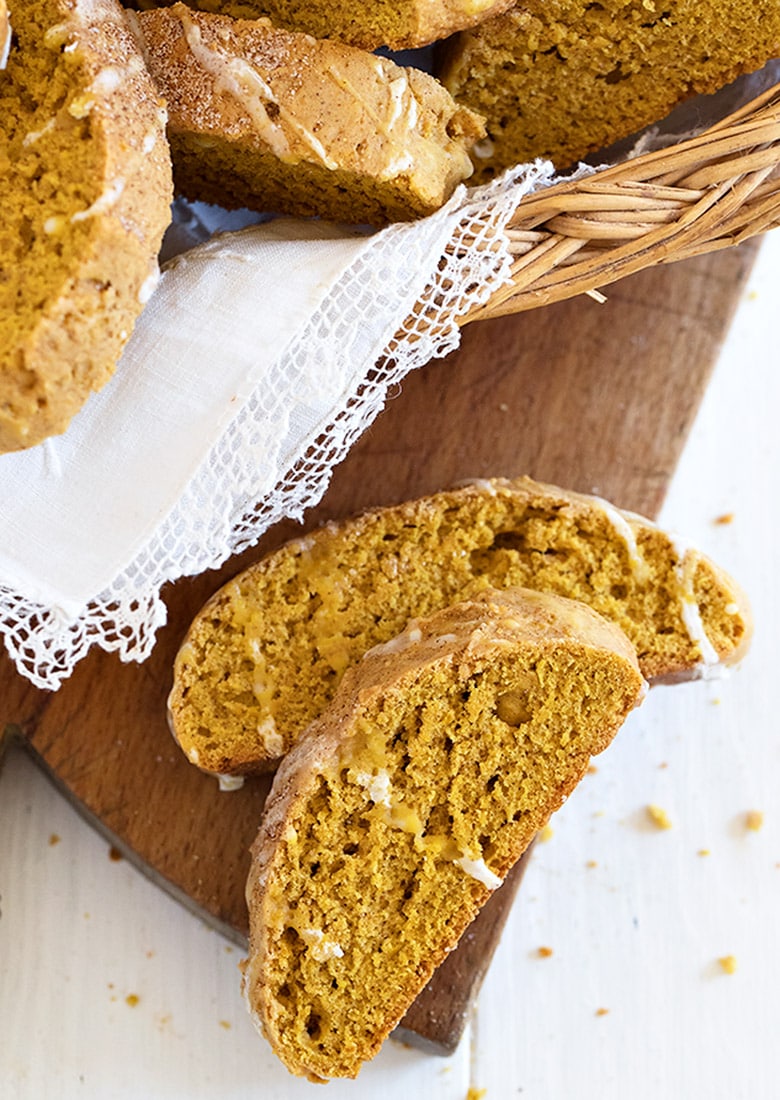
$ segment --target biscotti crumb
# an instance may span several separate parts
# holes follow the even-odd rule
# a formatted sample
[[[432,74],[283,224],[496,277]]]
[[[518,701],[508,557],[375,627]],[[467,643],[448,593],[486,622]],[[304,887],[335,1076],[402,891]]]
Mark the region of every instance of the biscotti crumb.
[[[715,518],[713,522],[717,525],[730,525],[734,520],[734,513],[729,512],[720,515]]]
[[[595,1015],[598,1017],[604,1016],[608,1014],[610,1010],[605,1007],[601,1007],[596,1010]]]
[[[718,962],[723,972],[730,975],[735,973],[737,966],[737,962],[734,955],[727,955],[719,958]]]
[[[554,831],[550,825],[546,824],[539,832],[537,836],[538,840],[545,843],[551,840],[554,834]]]
[[[647,807],[647,816],[653,825],[662,830],[667,830],[672,828],[672,824],[665,810],[655,804],[649,804]]]
[[[477,1088],[473,1086],[470,1086],[466,1095],[466,1100],[481,1100],[487,1095],[487,1088]]]
[[[547,958],[553,956],[553,949],[548,946],[541,946],[537,948],[536,953],[538,957],[543,958]]]
[[[701,857],[706,857],[711,854],[709,849],[705,848],[698,849],[697,855]]]
[[[51,833],[49,839],[49,846],[55,846],[60,842],[61,838],[57,833]]]
[[[751,810],[746,813],[745,818],[745,828],[751,831],[759,831],[763,825],[764,816],[762,812],[757,810]]]

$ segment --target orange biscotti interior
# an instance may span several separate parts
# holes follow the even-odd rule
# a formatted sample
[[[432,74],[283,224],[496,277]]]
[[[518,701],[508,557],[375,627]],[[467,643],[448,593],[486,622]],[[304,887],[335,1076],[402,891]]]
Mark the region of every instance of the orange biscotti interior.
[[[567,168],[589,154],[664,118],[676,105],[692,94],[713,92],[741,74],[759,69],[767,60],[780,55],[780,4],[775,0],[599,0],[521,0],[512,9],[450,39],[437,73],[456,100],[486,117],[489,138],[478,147],[475,179],[484,180],[507,166],[541,157],[551,159],[558,168]]]
[[[192,763],[216,774],[247,774],[270,769],[330,701],[342,676],[372,647],[392,639],[414,619],[491,587],[523,586],[577,599],[619,625],[635,646],[643,673],[648,680],[672,680],[707,675],[721,664],[737,661],[747,646],[751,628],[748,606],[736,584],[703,554],[638,516],[620,511],[606,502],[521,478],[478,482],[401,505],[374,510],[340,523],[330,523],[270,553],[220,589],[195,618],[176,658],[169,708],[173,734]]]
[[[9,10],[13,33],[4,70],[0,71],[0,247],[0,451],[20,450],[62,431],[89,395],[108,381],[137,317],[154,286],[161,238],[169,219],[172,184],[163,105],[146,69],[142,52],[117,0],[24,0]]]
[[[391,643],[375,648],[346,673],[332,701],[299,741],[277,773],[253,852],[247,888],[251,944],[244,968],[244,992],[253,1017],[289,1070],[316,1080],[354,1075],[375,1053],[440,962],[543,825],[586,772],[591,755],[603,751],[646,689],[632,647],[620,630],[583,605],[557,596],[514,589],[486,592],[470,602],[451,606],[415,623]]]
[[[429,75],[343,44],[274,28],[267,20],[244,21],[195,12],[181,4],[141,14],[139,21],[145,40],[150,68],[169,110],[168,130],[177,189],[188,197],[226,206],[375,224],[406,220],[433,212],[449,197],[456,185],[471,174],[470,147],[485,134],[482,122],[474,113],[455,104],[447,92]]]

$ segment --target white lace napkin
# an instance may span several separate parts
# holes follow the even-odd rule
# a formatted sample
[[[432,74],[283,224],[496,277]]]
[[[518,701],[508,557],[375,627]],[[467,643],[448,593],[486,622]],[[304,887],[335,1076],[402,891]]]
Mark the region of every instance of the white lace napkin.
[[[159,591],[166,582],[216,566],[257,539],[269,525],[283,517],[298,517],[323,494],[333,467],[382,408],[388,388],[412,369],[458,346],[458,317],[508,279],[510,259],[502,229],[523,194],[551,179],[552,168],[542,163],[517,170],[499,183],[470,192],[463,188],[435,216],[368,236],[319,223],[282,219],[217,236],[171,260],[135,329],[111,383],[88,402],[63,435],[22,453],[0,456],[0,629],[18,669],[40,687],[56,689],[94,643],[134,661],[146,658],[166,613]]]

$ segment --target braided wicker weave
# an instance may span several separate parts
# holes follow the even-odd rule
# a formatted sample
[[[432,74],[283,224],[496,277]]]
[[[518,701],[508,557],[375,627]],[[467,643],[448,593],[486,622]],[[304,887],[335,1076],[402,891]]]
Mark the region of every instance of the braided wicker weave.
[[[485,305],[466,314],[462,323],[523,311],[585,293],[599,299],[601,287],[651,265],[679,260],[734,245],[780,224],[780,83],[697,136],[668,149],[645,154],[577,181],[565,181],[521,200],[506,230],[515,259],[512,283],[500,288]]]

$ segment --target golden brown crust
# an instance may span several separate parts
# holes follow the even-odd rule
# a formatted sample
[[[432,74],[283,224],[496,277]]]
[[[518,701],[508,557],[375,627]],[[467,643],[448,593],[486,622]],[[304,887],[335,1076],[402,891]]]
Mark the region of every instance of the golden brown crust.
[[[188,6],[194,9],[249,20],[267,17],[278,27],[306,33],[321,39],[333,39],[370,51],[382,46],[395,50],[419,48],[444,38],[459,30],[474,26],[490,15],[507,9],[515,0],[397,0],[392,5],[377,0],[366,0],[360,5],[335,5],[319,0],[187,0]],[[140,0],[139,6],[143,8],[162,7],[176,0]]]
[[[485,133],[480,118],[456,105],[440,85],[427,74],[333,41],[318,41],[307,35],[274,28],[267,20],[248,21],[194,12],[181,3],[171,8],[143,13],[138,20],[146,40],[150,69],[167,103],[176,188],[190,198],[236,207],[306,216],[317,215],[340,221],[379,224],[422,216],[437,210],[472,169],[468,150]]]
[[[316,1079],[356,1075],[363,1061],[373,1056],[423,985],[533,837],[585,773],[590,756],[607,747],[629,710],[643,699],[645,687],[632,648],[620,631],[583,605],[551,595],[512,589],[499,593],[489,589],[472,602],[452,606],[413,624],[391,644],[378,647],[346,674],[332,703],[302,737],[279,769],[253,851],[247,894],[250,916],[250,956],[245,966],[244,989],[252,1015],[290,1071]]]
[[[153,287],[162,235],[168,223],[172,186],[163,107],[146,70],[139,47],[117,0],[30,0],[11,12],[16,41],[0,86],[0,124],[4,137],[0,160],[0,198],[5,224],[0,236],[11,276],[0,287],[0,451],[22,449],[62,431],[90,394],[108,381],[135,321]]]
[[[661,120],[689,95],[712,92],[780,54],[780,7],[775,0],[726,0],[705,4],[681,0],[604,0],[595,5],[584,0],[522,0],[513,8],[453,37],[439,56],[438,75],[456,99],[484,115],[488,121],[488,137],[475,161],[475,178],[481,181],[508,166],[543,157],[563,170],[586,156]]]
[[[191,761],[206,770],[239,774],[269,769],[332,697],[340,677],[372,646],[401,632],[408,620],[473,595],[483,587],[521,585],[578,599],[619,624],[636,646],[644,676],[652,680],[689,679],[716,672],[720,663],[733,663],[745,653],[751,630],[748,604],[733,581],[710,560],[641,517],[621,512],[603,501],[521,478],[482,481],[326,526],[271,553],[219,590],[194,620],[176,659],[170,703],[172,730]]]

